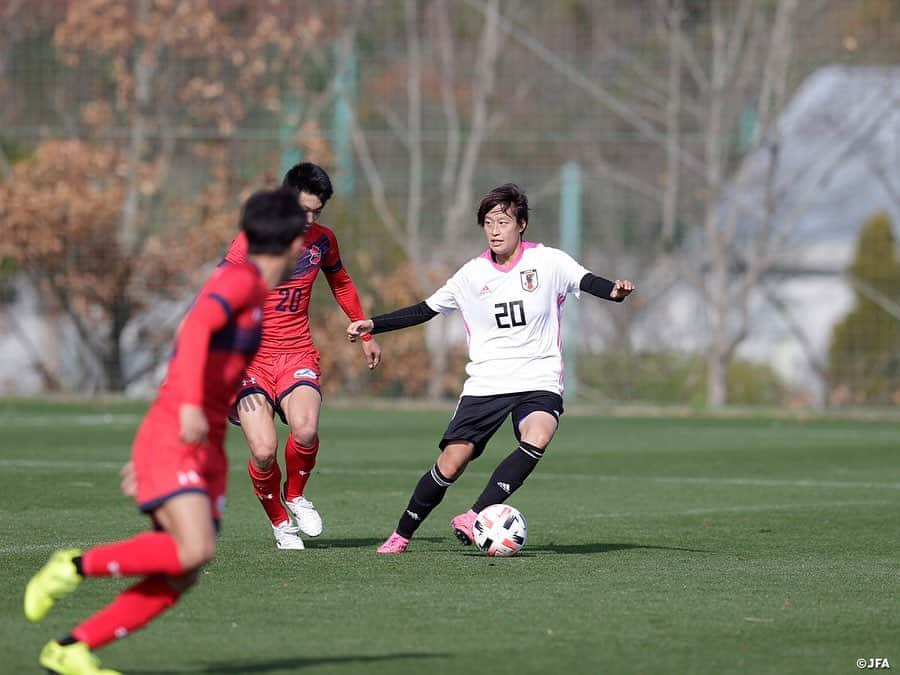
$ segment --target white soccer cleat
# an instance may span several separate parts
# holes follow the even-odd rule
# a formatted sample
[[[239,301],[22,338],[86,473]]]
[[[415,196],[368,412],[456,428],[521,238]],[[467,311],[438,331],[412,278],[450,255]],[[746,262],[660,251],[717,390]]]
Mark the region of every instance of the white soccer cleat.
[[[277,548],[287,550],[301,550],[305,548],[304,544],[299,535],[299,528],[289,520],[277,525],[272,526]]]
[[[321,517],[311,502],[303,496],[285,502],[287,507],[295,517],[297,524],[302,532],[307,535],[313,537],[320,535],[323,529],[323,525]]]

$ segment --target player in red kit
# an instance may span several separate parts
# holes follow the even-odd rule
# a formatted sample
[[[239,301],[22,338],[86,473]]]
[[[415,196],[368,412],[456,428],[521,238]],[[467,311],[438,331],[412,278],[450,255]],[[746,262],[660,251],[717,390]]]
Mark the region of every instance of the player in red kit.
[[[271,291],[266,299],[264,313],[265,330],[259,352],[246,370],[236,402],[234,422],[240,422],[251,453],[248,469],[253,488],[270,521],[277,547],[281,549],[302,549],[304,545],[299,532],[315,537],[322,532],[322,520],[314,506],[303,493],[315,464],[319,447],[318,426],[321,403],[319,354],[310,334],[308,309],[313,284],[320,270],[324,273],[333,295],[345,314],[354,321],[365,317],[356,289],[342,264],[337,241],[334,232],[316,222],[333,192],[329,176],[320,166],[310,163],[299,163],[286,173],[282,184],[298,190],[300,206],[306,211],[309,227],[304,239],[304,248],[288,281]],[[290,428],[284,451],[285,459],[284,486],[277,458],[279,444],[274,419],[275,411]],[[381,349],[371,336],[365,336],[362,344],[370,369],[380,363]],[[246,250],[246,237],[240,234],[231,245],[225,259],[234,263],[243,260]]]
[[[257,192],[246,201],[241,218],[242,235],[247,239],[248,254],[243,262],[222,264],[206,282],[179,328],[165,380],[136,435],[131,455],[136,500],[141,510],[150,515],[155,529],[126,540],[93,547],[83,552],[75,549],[58,550],[28,584],[23,602],[27,619],[41,621],[55,602],[74,591],[85,577],[144,577],[122,593],[112,603],[77,626],[64,638],[48,642],[41,651],[39,664],[58,675],[115,675],[115,671],[101,668],[93,650],[138,629],[177,602],[183,592],[197,581],[200,568],[214,557],[216,531],[225,499],[227,464],[224,448],[228,412],[245,368],[257,350],[261,341],[263,309],[268,290],[282,282],[290,273],[302,249],[307,222],[294,190],[289,188]]]

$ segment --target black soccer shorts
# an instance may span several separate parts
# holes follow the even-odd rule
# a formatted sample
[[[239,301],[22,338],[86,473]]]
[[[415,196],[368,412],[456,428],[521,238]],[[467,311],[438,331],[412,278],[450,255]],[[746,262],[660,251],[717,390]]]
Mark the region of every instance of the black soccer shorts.
[[[558,420],[563,413],[563,402],[561,396],[555,393],[546,391],[527,391],[514,393],[489,396],[462,396],[439,445],[442,451],[451,441],[467,441],[474,445],[473,459],[479,457],[483,452],[488,442],[510,414],[515,437],[520,442],[519,423],[529,414],[536,411],[543,411],[555,416]]]

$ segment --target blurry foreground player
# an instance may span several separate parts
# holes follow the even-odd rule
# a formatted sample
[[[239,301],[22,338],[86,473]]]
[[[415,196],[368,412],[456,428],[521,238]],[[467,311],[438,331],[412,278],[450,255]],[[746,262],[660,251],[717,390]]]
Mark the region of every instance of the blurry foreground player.
[[[466,368],[468,376],[455,412],[439,445],[441,453],[433,467],[421,477],[394,532],[377,551],[381,553],[404,553],[414,532],[443,498],[446,491],[463,472],[470,461],[480,456],[490,438],[511,414],[518,446],[496,467],[488,483],[469,511],[451,519],[451,529],[464,544],[472,543],[472,527],[478,513],[487,506],[503,502],[519,488],[538,463],[556,431],[563,408],[563,379],[560,329],[562,305],[567,294],[583,291],[600,298],[620,302],[632,292],[635,286],[628,280],[609,281],[590,272],[563,251],[523,240],[528,221],[527,197],[516,185],[507,184],[490,191],[481,201],[476,218],[490,248],[461,268],[439,289],[424,302],[370,319],[351,323],[346,331],[351,342],[366,332],[377,333],[420,324],[439,314],[460,310],[467,328],[470,361]]]
[[[248,468],[252,486],[270,522],[276,545],[280,549],[304,549],[301,533],[317,537],[323,530],[322,517],[304,492],[315,464],[319,447],[318,425],[321,405],[319,352],[312,340],[309,323],[309,306],[313,285],[319,271],[323,272],[335,299],[351,322],[365,317],[356,289],[341,261],[338,243],[333,231],[316,222],[333,192],[328,174],[316,164],[306,162],[295,165],[284,176],[283,184],[297,190],[300,204],[308,217],[309,229],[304,236],[304,248],[288,280],[269,292],[264,307],[265,330],[259,351],[247,368],[236,401],[236,416],[241,426],[251,453]],[[276,411],[291,430],[284,447],[285,468],[283,489],[281,471],[277,459],[279,442],[273,416]],[[363,349],[370,369],[380,363],[381,348],[369,335],[363,338]],[[239,263],[246,256],[246,236],[239,235],[228,250],[225,260]]]
[[[294,190],[285,188],[254,193],[245,204],[240,225],[247,238],[249,254],[245,262],[221,265],[206,282],[179,328],[167,375],[133,442],[132,456],[137,504],[152,518],[155,531],[83,551],[73,549],[57,551],[27,585],[24,600],[25,617],[34,622],[42,620],[54,603],[74,591],[85,577],[144,577],[136,584],[122,592],[114,602],[74,628],[68,636],[46,643],[39,656],[40,665],[59,675],[113,675],[115,671],[102,669],[92,651],[141,627],[177,602],[181,594],[196,582],[200,568],[214,557],[216,529],[225,500],[227,464],[224,448],[227,413],[245,367],[260,343],[263,304],[268,290],[282,282],[290,272],[302,248],[307,223]]]

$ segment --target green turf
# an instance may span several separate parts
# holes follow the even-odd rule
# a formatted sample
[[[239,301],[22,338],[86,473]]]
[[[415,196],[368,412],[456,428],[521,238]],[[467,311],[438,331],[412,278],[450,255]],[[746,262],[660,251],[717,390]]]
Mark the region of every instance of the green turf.
[[[433,462],[436,441],[450,414],[443,412],[324,409],[320,468],[307,490],[325,518],[325,533],[303,552],[278,552],[242,468],[246,456],[239,433],[229,439],[233,466],[229,506],[217,558],[184,601],[148,629],[101,651],[105,664],[133,673],[160,675],[182,673],[849,673],[858,658],[888,657],[894,669],[900,665],[900,619],[898,615],[898,435],[895,423],[882,422],[668,419],[609,419],[570,415],[530,482],[510,500],[529,519],[529,541],[519,557],[491,560],[458,545],[446,526],[450,517],[470,506],[490,471],[513,444],[508,426],[455,486],[403,556],[378,556],[373,550],[391,530],[417,478]],[[0,635],[4,636],[0,673],[37,673],[35,657],[45,639],[65,633],[75,622],[113,597],[125,581],[89,580],[38,626],[26,623],[20,608],[23,584],[53,548],[66,544],[88,545],[127,536],[146,524],[118,491],[116,468],[125,458],[142,407],[134,405],[0,402]]]

